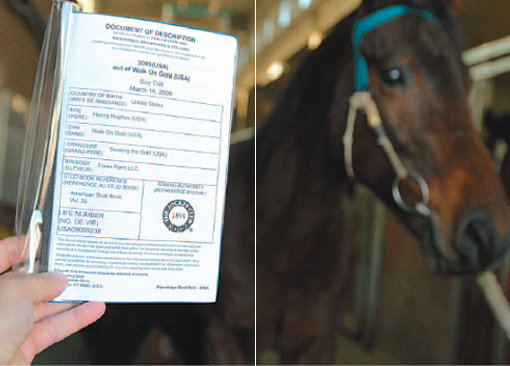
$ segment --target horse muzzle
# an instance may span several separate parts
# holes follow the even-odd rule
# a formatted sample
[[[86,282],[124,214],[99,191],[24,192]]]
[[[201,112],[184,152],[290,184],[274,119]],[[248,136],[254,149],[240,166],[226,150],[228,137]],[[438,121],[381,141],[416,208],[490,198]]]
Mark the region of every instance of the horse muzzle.
[[[471,274],[476,274],[485,271],[494,269],[510,245],[510,231],[501,236],[497,229],[493,219],[486,211],[479,209],[475,209],[460,219],[452,238],[452,248],[457,258],[453,260],[441,255],[436,259],[436,269],[439,273],[448,275]]]

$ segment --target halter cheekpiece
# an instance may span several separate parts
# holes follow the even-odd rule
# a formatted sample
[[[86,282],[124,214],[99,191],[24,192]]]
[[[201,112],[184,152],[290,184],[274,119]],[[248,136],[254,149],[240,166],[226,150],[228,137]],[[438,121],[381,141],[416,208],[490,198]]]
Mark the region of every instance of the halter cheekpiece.
[[[357,111],[361,109],[365,111],[368,124],[376,135],[378,144],[382,147],[390,162],[395,173],[395,178],[393,183],[392,192],[395,203],[403,210],[407,212],[420,214],[426,217],[430,217],[431,213],[428,207],[429,190],[426,182],[418,173],[411,171],[404,167],[384,129],[377,105],[368,89],[370,83],[366,61],[360,51],[360,45],[365,34],[394,19],[406,15],[415,15],[431,21],[440,21],[431,12],[424,10],[411,8],[404,5],[394,5],[378,10],[355,22],[352,33],[355,75],[355,91],[351,97],[346,129],[343,137],[345,168],[348,175],[351,179],[355,178],[352,161],[352,152],[354,129]],[[421,192],[421,200],[412,206],[408,204],[403,200],[400,190],[401,182],[406,179],[413,179],[418,185]]]

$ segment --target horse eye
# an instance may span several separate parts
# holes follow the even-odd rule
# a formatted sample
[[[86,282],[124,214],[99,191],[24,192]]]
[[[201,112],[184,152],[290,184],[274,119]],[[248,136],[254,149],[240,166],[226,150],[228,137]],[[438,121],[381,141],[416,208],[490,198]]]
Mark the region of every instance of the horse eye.
[[[404,76],[402,71],[398,68],[392,67],[394,68],[390,68],[384,69],[380,72],[381,80],[382,78],[383,82],[390,86],[401,86],[405,84],[405,81]]]

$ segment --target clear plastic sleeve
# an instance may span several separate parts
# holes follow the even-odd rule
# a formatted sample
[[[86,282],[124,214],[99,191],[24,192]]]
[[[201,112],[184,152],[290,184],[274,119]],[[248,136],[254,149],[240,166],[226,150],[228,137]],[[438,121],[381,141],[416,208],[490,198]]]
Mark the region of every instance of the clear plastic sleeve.
[[[61,115],[62,92],[65,62],[68,43],[69,29],[71,24],[73,12],[79,11],[79,6],[69,1],[55,0],[53,4],[47,26],[42,49],[37,70],[31,105],[27,121],[27,127],[19,185],[16,212],[16,235],[25,236],[25,244],[19,258],[18,270],[30,273],[47,271],[47,246],[51,217],[55,155]]]

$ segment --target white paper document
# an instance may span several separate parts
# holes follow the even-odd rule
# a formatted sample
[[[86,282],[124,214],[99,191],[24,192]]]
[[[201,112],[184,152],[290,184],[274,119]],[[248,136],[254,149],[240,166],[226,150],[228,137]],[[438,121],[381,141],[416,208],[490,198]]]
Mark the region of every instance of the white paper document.
[[[65,75],[55,170],[54,192],[49,247],[48,271],[59,270],[69,277],[69,286],[56,301],[163,302],[215,302],[217,292],[233,93],[237,53],[237,40],[231,36],[154,22],[93,14],[75,13],[71,19],[67,50],[64,55]]]

